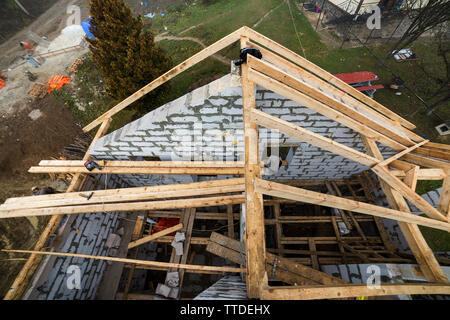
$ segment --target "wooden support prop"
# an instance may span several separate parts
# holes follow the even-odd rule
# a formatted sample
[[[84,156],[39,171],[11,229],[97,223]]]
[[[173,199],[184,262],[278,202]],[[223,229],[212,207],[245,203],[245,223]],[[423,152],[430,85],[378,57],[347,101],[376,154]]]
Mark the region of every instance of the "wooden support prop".
[[[391,173],[388,168],[380,166],[374,166],[372,169],[377,175],[392,187],[399,192],[404,197],[410,201],[418,208],[424,213],[430,217],[441,221],[448,222],[447,217],[441,213],[432,206],[424,199],[403,182]]]
[[[380,162],[376,159],[332,140],[312,132],[308,130],[267,114],[258,110],[251,110],[251,121],[262,126],[279,131],[289,136],[308,143],[315,146],[342,156],[357,162],[371,167]]]
[[[110,118],[114,115],[156,88],[163,84],[177,75],[200,62],[235,42],[239,40],[241,35],[245,32],[245,27],[242,27],[194,55],[157,78],[109,110],[101,116],[83,128],[83,132],[88,132],[101,123],[105,119]]]
[[[247,271],[243,268],[223,267],[205,266],[198,265],[180,264],[176,264],[163,262],[143,260],[138,260],[123,258],[110,257],[89,255],[68,253],[56,252],[39,251],[23,250],[8,250],[4,249],[1,251],[7,252],[22,253],[33,254],[46,255],[61,256],[82,258],[104,260],[109,261],[126,263],[143,265],[150,266],[171,267],[190,270],[220,271],[225,272],[238,273],[242,273]]]
[[[260,179],[256,179],[255,184],[255,190],[267,195],[285,198],[293,200],[341,209],[385,218],[414,223],[446,231],[450,231],[450,224],[445,222],[437,221],[433,219],[426,218],[387,208],[360,202],[320,193],[304,189],[284,185]]]
[[[343,103],[327,95],[321,91],[307,84],[285,72],[280,69],[273,66],[268,63],[251,56],[248,56],[248,62],[250,69],[250,76],[248,77],[268,89],[275,90],[275,86],[276,82],[271,82],[269,78],[297,90],[296,92],[285,87],[277,89],[289,94],[291,99],[296,95],[296,101],[321,114],[367,136],[372,137],[378,141],[397,150],[402,150],[406,147],[402,144],[413,145],[412,141],[392,131],[388,132],[390,136],[395,137],[395,140],[371,128],[375,126],[379,130],[386,131],[386,127],[357,112]],[[267,84],[272,88],[267,88]],[[359,119],[359,123],[355,117]]]
[[[446,283],[447,279],[432,251],[425,240],[420,230],[416,224],[403,222],[399,221],[398,223],[402,232],[410,247],[417,261],[422,272],[428,281]],[[383,190],[391,207],[409,214],[410,210],[406,201],[399,192],[386,182],[380,179],[380,183]],[[361,136],[362,141],[368,153],[379,159],[383,158],[381,153],[377,145],[374,141],[363,136]]]
[[[344,210],[338,209],[337,209],[347,229],[351,230],[353,229],[353,225],[351,224],[347,215]],[[325,184],[330,194],[337,196],[336,191],[333,187],[330,182],[327,181]]]
[[[382,105],[336,77],[304,58],[292,51],[272,40],[249,28],[245,28],[245,34],[252,40],[268,48],[287,59],[295,63],[301,67],[325,80],[345,92],[346,92],[375,110],[380,113],[390,118],[395,121],[397,121],[402,125],[410,130],[415,129],[416,126]]]
[[[29,216],[41,216],[57,214],[77,214],[82,213],[105,212],[136,211],[171,209],[197,207],[205,207],[244,203],[246,198],[242,195],[233,195],[231,196],[226,196],[185,199],[166,201],[135,202],[129,203],[123,203],[101,204],[78,206],[70,206],[50,208],[28,209],[5,211],[0,213],[0,218],[26,217]]]
[[[418,148],[428,142],[430,141],[428,140],[426,140],[406,149],[387,159],[382,161],[377,165],[382,166],[386,166],[390,164],[393,161],[398,159],[406,154],[407,154]]]
[[[249,298],[258,298],[265,271],[265,238],[264,215],[264,208],[262,194],[254,191],[254,179],[261,176],[260,166],[259,168],[258,126],[250,120],[250,113],[255,110],[256,106],[255,94],[256,90],[255,84],[250,81],[248,77],[249,68],[247,62],[241,66],[242,82],[243,115],[244,129],[245,153],[245,187],[246,231],[245,235],[246,239],[246,251],[247,267],[248,273],[246,274],[247,294]],[[241,49],[245,48],[246,44],[249,39],[246,37],[241,37]]]
[[[169,234],[176,231],[180,230],[183,226],[182,224],[179,224],[172,227],[163,230],[154,234],[150,235],[129,243],[128,248],[129,249],[139,246],[143,244],[154,240],[161,237]]]
[[[333,284],[328,286],[291,287],[270,287],[262,289],[261,299],[266,300],[303,300],[322,299],[347,298],[365,296],[386,296],[390,295],[441,294],[447,295],[450,294],[450,286],[438,284],[381,284],[380,288],[369,287],[365,284],[355,284],[337,285]]]

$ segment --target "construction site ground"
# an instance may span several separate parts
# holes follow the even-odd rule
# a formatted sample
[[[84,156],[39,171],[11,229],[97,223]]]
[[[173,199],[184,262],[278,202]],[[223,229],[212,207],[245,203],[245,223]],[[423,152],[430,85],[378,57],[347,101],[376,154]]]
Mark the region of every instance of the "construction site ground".
[[[85,49],[49,58],[37,69],[26,63],[8,72],[8,78],[7,85],[0,90],[0,202],[4,202],[7,198],[21,196],[30,195],[32,186],[51,186],[60,191],[64,191],[67,186],[60,181],[51,181],[48,175],[35,175],[27,173],[29,167],[37,163],[43,158],[56,157],[63,148],[73,142],[74,138],[82,132],[69,109],[65,106],[63,102],[50,95],[42,99],[34,99],[27,93],[31,86],[37,82],[46,83],[52,75],[63,73],[77,57],[85,53]],[[20,56],[25,54],[18,44],[30,30],[41,36],[46,36],[49,41],[57,37],[66,25],[66,11],[69,4],[82,4],[83,1],[60,0],[32,23],[7,41],[1,44],[0,69],[4,70],[9,68],[16,61],[20,61]],[[0,248],[32,248],[45,225],[48,218],[35,217],[30,219],[5,219],[0,222]],[[0,253],[0,296],[4,295],[25,261],[21,260],[9,260],[9,255]],[[23,71],[27,69],[39,77],[36,82],[30,82]],[[35,121],[29,116],[32,111]]]

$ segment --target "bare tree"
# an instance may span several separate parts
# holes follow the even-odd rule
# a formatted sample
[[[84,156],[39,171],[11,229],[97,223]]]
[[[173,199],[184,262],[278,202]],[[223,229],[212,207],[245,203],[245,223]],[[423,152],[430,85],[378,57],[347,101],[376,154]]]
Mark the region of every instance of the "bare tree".
[[[380,62],[381,65],[401,48],[407,46],[419,38],[422,34],[450,21],[450,0],[430,0],[426,3],[427,0],[407,0],[405,2],[408,15],[411,20],[411,23],[400,39],[396,42],[392,48]]]

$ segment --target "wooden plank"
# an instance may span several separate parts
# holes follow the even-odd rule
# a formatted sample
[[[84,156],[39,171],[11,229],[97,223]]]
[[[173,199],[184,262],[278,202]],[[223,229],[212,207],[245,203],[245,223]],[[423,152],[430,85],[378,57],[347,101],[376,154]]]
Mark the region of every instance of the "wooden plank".
[[[354,97],[380,113],[398,122],[410,130],[415,129],[415,125],[409,122],[382,105],[336,77],[299,55],[274,41],[264,36],[249,28],[245,28],[245,34],[252,40],[259,43],[267,48],[269,48],[273,51],[291,61],[310,72],[315,74],[321,78]]]
[[[244,162],[240,161],[165,161],[126,161],[108,160],[104,160],[104,164],[100,165],[104,168],[111,167],[140,168],[244,168]],[[40,167],[83,167],[85,160],[42,160],[38,163]]]
[[[40,251],[24,250],[9,250],[3,249],[2,251],[6,252],[21,253],[31,254],[46,255],[61,256],[72,257],[101,260],[133,264],[137,264],[149,266],[172,267],[182,269],[180,268],[191,270],[219,271],[223,272],[240,273],[247,271],[243,268],[221,267],[196,265],[180,264],[163,262],[143,260],[139,260],[124,258],[109,257],[80,254],[57,252]]]
[[[450,169],[450,163],[440,160],[428,158],[423,156],[411,153],[407,154],[405,154],[402,158],[407,161],[415,164],[427,167],[434,168]]]
[[[220,186],[243,185],[246,181],[242,178],[232,178],[234,179],[215,180],[199,182],[176,184],[154,186],[140,187],[125,188],[102,190],[98,190],[94,191],[93,197],[108,196],[112,195],[117,196],[141,193],[160,193],[164,192],[168,193],[172,191],[178,191],[194,189],[212,188]],[[46,195],[10,198],[5,201],[5,204],[15,203],[19,202],[28,203],[51,200],[70,199],[79,199],[80,192],[73,192],[71,193],[61,193]]]
[[[404,183],[399,179],[392,174],[386,167],[378,166],[371,168],[377,175],[392,187],[399,192],[404,197],[410,201],[418,208],[424,213],[430,217],[441,221],[448,222],[447,217],[441,213],[432,206],[425,200]]]
[[[161,231],[148,236],[146,236],[142,238],[135,241],[129,243],[128,248],[129,249],[136,247],[148,242],[153,241],[153,240],[169,234],[176,231],[180,230],[183,226],[182,224],[179,224],[172,227],[165,229]]]
[[[344,264],[348,263],[347,262],[347,255],[345,251],[341,241],[341,237],[339,229],[336,221],[336,217],[332,215],[331,219],[334,232],[337,240],[340,253],[341,253]]]
[[[156,88],[163,84],[177,75],[216,53],[238,40],[245,30],[243,27],[237,30],[197,53],[188,59],[184,61],[162,75],[155,79],[145,86],[106,112],[101,116],[83,128],[83,132],[88,132],[100,124],[100,122],[111,117]]]
[[[445,283],[447,279],[432,251],[425,240],[420,230],[416,224],[401,222],[399,221],[400,228],[407,242],[417,261],[422,272],[429,282],[440,282]],[[385,181],[380,180],[380,184],[384,192],[391,207],[394,209],[409,213],[410,211],[409,207],[402,195]],[[378,147],[374,141],[361,136],[362,141],[368,153],[380,159],[383,159]]]
[[[239,204],[245,202],[245,196],[241,195],[234,195],[230,196],[225,196],[185,199],[166,201],[167,200],[159,201],[124,203],[101,204],[78,206],[70,206],[50,208],[27,209],[19,210],[3,211],[0,215],[0,219],[5,218],[36,216],[43,216],[57,214],[77,214],[82,213],[105,212],[132,211],[158,210],[165,209],[171,209],[197,207],[208,207],[232,204]]]
[[[449,161],[450,161],[450,152],[447,150],[433,149],[435,148],[432,148],[420,147],[411,152],[418,154],[419,154],[427,156],[444,160]]]
[[[348,116],[362,123],[366,124],[373,129],[387,136],[391,133],[400,138],[398,141],[408,146],[411,145],[411,141],[408,137],[410,132],[406,129],[399,126],[397,122],[386,117],[382,114],[367,106],[350,95],[327,82],[314,75],[283,58],[262,47],[250,41],[248,45],[259,49],[263,55],[263,59],[291,74],[297,77],[305,80],[308,84],[332,94],[335,97],[342,101],[347,105],[343,108],[338,109]],[[379,123],[384,123],[386,127],[384,127]]]
[[[450,294],[450,286],[437,284],[382,284],[379,288],[369,287],[365,284],[347,284],[345,285],[317,286],[303,287],[270,287],[262,289],[261,299],[266,300],[303,300],[322,299],[347,298],[365,296],[378,296],[401,295],[432,294],[442,294],[446,295]]]
[[[448,176],[444,179],[440,197],[438,205],[437,210],[448,217],[450,217],[450,175],[446,175]]]
[[[308,241],[309,243],[309,249],[312,253],[311,254],[312,267],[316,270],[320,270],[319,262],[318,259],[316,246],[314,240],[310,238]]]
[[[251,110],[250,117],[251,115],[251,121],[262,126],[279,131],[289,136],[323,149],[334,153],[357,162],[371,167],[380,162],[376,159],[339,143],[303,128],[267,114],[258,110]]]
[[[414,223],[435,228],[442,230],[449,231],[450,229],[450,224],[432,219],[422,217],[400,211],[365,203],[342,198],[330,195],[320,193],[304,189],[284,185],[259,179],[256,179],[255,184],[255,190],[261,193],[273,196],[282,197],[293,200],[325,206],[337,208],[350,211],[382,217],[395,220]]]
[[[447,176],[445,173],[445,169],[420,169],[420,166],[418,170],[417,169],[417,174],[414,172],[409,172],[410,176],[412,173],[411,179],[414,175],[418,175],[417,176],[416,180],[442,180]],[[418,166],[411,164],[410,168],[409,169],[405,171],[401,170],[391,170],[391,173],[395,175],[396,177],[401,178],[406,178],[407,174],[407,172],[412,170],[412,169],[416,170],[415,167],[419,167]]]
[[[196,215],[196,210],[195,208],[191,208],[187,210],[189,210],[188,221],[187,227],[185,231],[185,238],[184,245],[183,254],[181,258],[181,262],[182,264],[186,264],[190,251],[192,234],[193,227]],[[178,298],[180,298],[182,290],[182,287],[184,279],[185,270],[181,269],[179,272],[179,287]]]
[[[405,137],[394,132],[392,130],[388,132],[389,136],[383,134],[377,131],[382,131],[386,132],[387,127],[380,124],[367,117],[363,114],[358,113],[353,109],[340,101],[329,96],[317,89],[303,82],[280,69],[273,66],[268,63],[251,56],[247,58],[250,69],[250,78],[262,86],[262,82],[269,83],[268,78],[273,79],[296,90],[296,101],[303,105],[360,133],[373,138],[382,143],[397,150],[402,150],[406,147],[402,144],[411,145],[414,143]],[[294,95],[294,91],[290,90],[290,95]],[[284,92],[289,92],[285,89]]]
[[[258,126],[250,120],[250,112],[256,108],[255,94],[256,90],[255,84],[250,81],[248,73],[249,71],[248,64],[246,63],[241,65],[242,90],[245,154],[245,206],[246,214],[245,218],[246,234],[245,232],[246,243],[247,275],[246,273],[247,294],[249,298],[258,298],[265,271],[265,240],[264,217],[264,210],[262,194],[254,191],[254,179],[261,176],[259,164],[259,155]],[[241,37],[241,49],[245,48],[248,37]]]
[[[281,237],[283,236],[281,223],[280,222],[280,204],[278,203],[273,205],[274,214],[275,222],[275,229],[276,245],[278,249],[283,249],[284,246],[281,243]]]
[[[103,167],[101,170],[97,169],[90,171],[84,166],[76,167],[40,167],[33,166],[27,171],[30,173],[72,173],[95,174],[150,174],[157,175],[161,174],[170,175],[243,175],[245,169],[241,168],[172,168],[160,167],[156,168],[152,167],[149,168],[141,167],[132,168],[128,167]]]
[[[58,200],[29,202],[24,204],[19,203],[0,205],[0,213],[5,212],[10,212],[16,210],[46,208],[51,208],[75,205],[79,206],[84,205],[88,205],[112,203],[120,203],[136,201],[156,200],[187,197],[224,194],[235,193],[244,191],[244,185],[229,185],[231,186],[202,188],[186,190],[166,191],[151,193],[142,193],[121,195],[95,196],[94,192],[91,197],[87,199],[92,192],[79,194],[78,198]]]
[[[388,165],[395,160],[396,160],[405,155],[415,150],[426,143],[430,141],[429,140],[425,140],[408,148],[383,161],[378,164],[380,166],[386,166]]]

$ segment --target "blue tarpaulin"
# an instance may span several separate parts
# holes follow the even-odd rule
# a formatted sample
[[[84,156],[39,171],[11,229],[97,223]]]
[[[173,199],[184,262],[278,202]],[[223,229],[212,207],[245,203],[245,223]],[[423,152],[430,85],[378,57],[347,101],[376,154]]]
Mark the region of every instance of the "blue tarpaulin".
[[[89,17],[89,18],[82,21],[81,25],[84,31],[89,38],[93,39],[96,37],[90,32],[91,25],[90,21],[92,20],[92,17]]]

